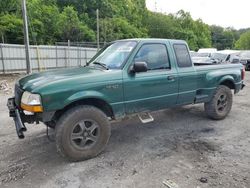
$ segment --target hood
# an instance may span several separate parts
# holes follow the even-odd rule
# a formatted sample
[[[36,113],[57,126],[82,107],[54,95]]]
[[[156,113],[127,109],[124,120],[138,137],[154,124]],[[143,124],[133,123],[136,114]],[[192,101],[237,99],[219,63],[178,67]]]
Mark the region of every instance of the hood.
[[[109,75],[113,73],[111,72],[118,72],[115,70],[106,70],[100,69],[93,67],[79,67],[75,68],[71,68],[55,70],[47,71],[40,73],[35,73],[22,78],[18,82],[21,88],[28,91],[36,90],[45,86],[52,85],[62,85],[70,82],[72,85],[77,84],[85,84],[93,82],[104,81],[109,78],[110,79]]]

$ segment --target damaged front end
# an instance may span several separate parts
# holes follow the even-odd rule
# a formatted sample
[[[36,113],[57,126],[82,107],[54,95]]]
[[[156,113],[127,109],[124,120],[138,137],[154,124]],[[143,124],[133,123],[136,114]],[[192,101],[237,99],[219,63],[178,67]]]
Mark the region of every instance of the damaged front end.
[[[23,110],[21,110],[16,106],[15,102],[15,98],[9,98],[7,104],[7,105],[9,109],[9,116],[14,118],[13,119],[15,124],[17,134],[20,139],[22,139],[24,138],[24,134],[23,132],[27,131],[27,129],[24,123],[34,123],[36,120],[37,119],[35,115],[28,115],[24,114]]]
[[[28,130],[27,129],[25,125],[25,123],[33,124],[35,121],[38,125],[39,121],[43,121],[42,117],[42,113],[36,113],[27,111],[26,113],[25,108],[22,108],[22,102],[21,104],[22,97],[25,91],[23,90],[16,84],[15,87],[15,97],[9,98],[7,102],[7,104],[9,111],[9,116],[13,118],[15,125],[18,138],[22,139],[26,136],[24,136],[24,132]]]

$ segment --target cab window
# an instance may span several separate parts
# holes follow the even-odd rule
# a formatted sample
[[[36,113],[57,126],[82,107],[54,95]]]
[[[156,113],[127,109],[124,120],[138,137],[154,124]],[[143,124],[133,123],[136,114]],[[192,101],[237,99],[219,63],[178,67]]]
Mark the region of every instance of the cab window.
[[[136,55],[134,59],[134,62],[146,62],[149,71],[152,70],[166,69],[170,69],[170,64],[168,55],[166,47],[164,44],[146,44],[142,46]]]
[[[191,67],[192,65],[192,63],[189,53],[187,46],[184,44],[174,44],[174,49],[177,61],[178,68],[179,67],[183,68],[186,67]]]

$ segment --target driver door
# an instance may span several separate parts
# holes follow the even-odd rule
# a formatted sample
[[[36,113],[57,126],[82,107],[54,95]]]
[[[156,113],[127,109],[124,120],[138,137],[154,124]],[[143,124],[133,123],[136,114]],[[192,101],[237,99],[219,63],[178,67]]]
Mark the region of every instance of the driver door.
[[[171,67],[170,58],[169,60],[167,44],[161,43],[146,43],[141,45],[141,46],[136,54],[133,59],[133,62],[147,62],[148,72],[141,72],[132,74],[128,72],[128,73],[124,75],[124,88],[125,110],[127,114],[139,112],[144,111],[156,110],[168,107],[176,104],[178,93],[178,75],[175,67]]]

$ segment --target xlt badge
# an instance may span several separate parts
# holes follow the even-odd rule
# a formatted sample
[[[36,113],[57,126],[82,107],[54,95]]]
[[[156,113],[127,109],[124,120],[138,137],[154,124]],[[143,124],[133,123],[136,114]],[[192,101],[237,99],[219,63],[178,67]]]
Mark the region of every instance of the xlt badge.
[[[109,89],[118,89],[119,87],[119,85],[117,84],[113,84],[115,85],[107,85],[106,88]]]

